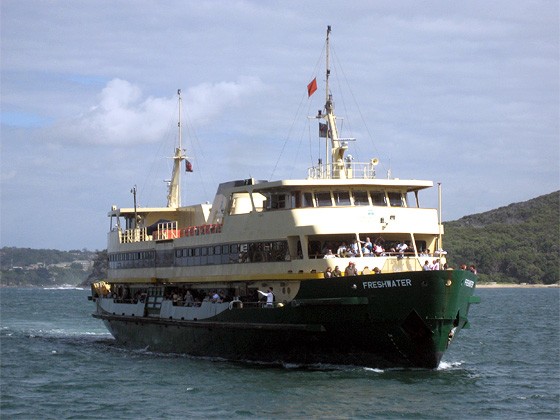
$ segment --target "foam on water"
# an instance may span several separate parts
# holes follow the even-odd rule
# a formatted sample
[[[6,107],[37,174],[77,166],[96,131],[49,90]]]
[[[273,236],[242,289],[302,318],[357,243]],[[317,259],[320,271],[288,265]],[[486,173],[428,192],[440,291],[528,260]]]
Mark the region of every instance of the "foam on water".
[[[455,362],[449,362],[441,361],[437,369],[439,371],[452,370],[459,367],[464,363],[463,361]]]

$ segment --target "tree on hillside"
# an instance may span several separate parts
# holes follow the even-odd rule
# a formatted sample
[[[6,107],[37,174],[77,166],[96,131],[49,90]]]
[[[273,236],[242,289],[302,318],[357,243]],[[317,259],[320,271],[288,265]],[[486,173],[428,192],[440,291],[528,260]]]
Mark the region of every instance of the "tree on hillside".
[[[483,213],[467,216],[455,221],[445,223],[445,232],[444,247],[449,253],[448,263],[455,268],[463,264],[475,264],[483,281],[543,284],[554,284],[559,282],[560,272],[560,192],[555,192],[521,203],[517,203]]]
[[[92,271],[87,278],[82,284],[82,286],[88,286],[97,281],[103,280],[107,278],[108,264],[108,257],[107,250],[101,250],[103,251],[98,251],[93,263]]]

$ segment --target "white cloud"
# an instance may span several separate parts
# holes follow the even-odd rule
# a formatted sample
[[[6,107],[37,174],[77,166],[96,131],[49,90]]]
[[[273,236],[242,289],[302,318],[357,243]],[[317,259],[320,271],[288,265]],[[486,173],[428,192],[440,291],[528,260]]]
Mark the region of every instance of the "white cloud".
[[[145,98],[140,87],[128,81],[120,79],[113,79],[104,87],[99,95],[98,103],[82,115],[70,121],[59,121],[53,129],[53,138],[58,130],[63,141],[72,142],[125,146],[131,144],[153,143],[161,140],[170,127],[170,121],[177,121],[177,97],[158,98],[150,96]],[[194,124],[201,125],[213,120],[217,115],[260,92],[265,88],[258,78],[241,77],[235,82],[204,83],[188,89],[184,98],[189,108],[188,114]]]

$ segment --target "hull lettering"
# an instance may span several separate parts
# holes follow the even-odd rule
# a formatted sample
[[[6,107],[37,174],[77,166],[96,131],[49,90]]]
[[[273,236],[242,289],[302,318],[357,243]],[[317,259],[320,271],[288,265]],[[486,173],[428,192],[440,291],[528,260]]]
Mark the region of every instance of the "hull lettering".
[[[397,279],[395,280],[374,281],[368,282],[363,282],[363,289],[382,288],[403,287],[407,287],[412,286],[411,279]]]

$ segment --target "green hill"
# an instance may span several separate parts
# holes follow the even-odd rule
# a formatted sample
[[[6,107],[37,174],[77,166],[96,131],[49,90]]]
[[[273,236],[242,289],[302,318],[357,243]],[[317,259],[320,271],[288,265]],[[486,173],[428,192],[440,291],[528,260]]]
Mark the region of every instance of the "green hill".
[[[560,190],[523,202],[513,204],[483,213],[466,216],[458,220],[444,223],[445,230],[444,247],[449,253],[448,263],[452,267],[457,267],[464,263],[477,266],[481,281],[489,281],[515,283],[546,284],[559,283],[560,273]]]

